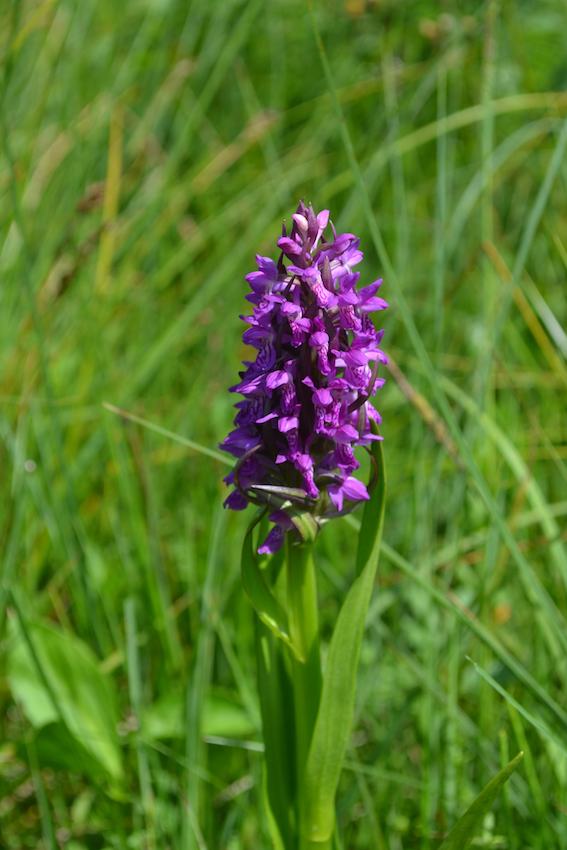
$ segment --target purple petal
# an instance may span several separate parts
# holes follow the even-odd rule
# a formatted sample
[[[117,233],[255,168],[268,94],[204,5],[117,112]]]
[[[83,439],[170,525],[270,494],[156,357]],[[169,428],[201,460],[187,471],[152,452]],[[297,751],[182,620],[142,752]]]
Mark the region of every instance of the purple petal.
[[[308,227],[308,223],[306,217],[299,213],[295,213],[291,216],[297,226],[298,230],[302,233],[307,233]]]
[[[387,301],[379,297],[370,297],[360,305],[361,312],[372,312],[387,309],[389,305]]]
[[[281,308],[281,312],[288,317],[293,316],[297,316],[301,315],[301,307],[298,305],[291,302],[286,301]]]
[[[270,373],[266,378],[266,387],[271,390],[288,383],[290,379],[289,373],[284,370],[277,370]]]
[[[271,258],[256,254],[256,260],[259,270],[269,277],[272,281],[277,279],[277,267],[275,263]]]
[[[325,332],[321,331],[313,333],[309,340],[309,345],[317,348],[322,347],[328,345],[329,339],[328,335]]]
[[[262,544],[258,549],[258,554],[273,554],[279,550],[282,546],[284,541],[284,530],[279,525],[275,525],[271,530]]]
[[[236,490],[231,492],[225,500],[223,504],[225,508],[237,511],[244,510],[248,505],[248,501],[244,495],[240,491]]]
[[[319,388],[314,394],[315,403],[323,407],[330,405],[333,401],[333,397],[330,391],[326,388]]]
[[[357,430],[351,424],[345,424],[336,430],[335,435],[335,439],[339,442],[351,442],[354,440],[358,440],[359,434]]]
[[[349,351],[343,352],[342,356],[348,367],[355,368],[366,365],[368,361],[367,354],[358,349],[353,348]]]
[[[294,240],[288,237],[281,237],[277,243],[284,253],[295,256],[301,254],[303,250],[301,246],[297,244]]]
[[[383,282],[381,278],[364,287],[359,290],[359,294],[363,300],[365,300],[375,295],[378,290]]]
[[[328,492],[331,500],[337,511],[341,512],[343,505],[343,493],[341,487],[337,485],[330,485],[328,488]]]
[[[248,274],[245,278],[253,290],[257,293],[264,293],[266,290],[272,281],[261,271],[256,271]]]
[[[260,442],[260,437],[256,430],[247,426],[234,429],[225,439],[220,445],[221,449],[238,457],[240,457]]]
[[[338,302],[340,306],[348,306],[346,305],[356,306],[359,302],[359,296],[356,290],[348,290],[339,294],[338,298]]]
[[[342,484],[342,490],[346,498],[356,501],[363,500],[369,500],[369,495],[366,487],[364,484],[353,477],[347,477]]]
[[[263,374],[258,376],[246,377],[238,384],[230,388],[230,392],[235,392],[243,394],[251,394],[264,388],[265,377]]]
[[[298,427],[298,418],[295,416],[284,416],[279,419],[278,424],[278,428],[280,432],[285,433],[289,431]]]
[[[285,511],[281,510],[276,510],[269,515],[269,519],[273,522],[278,524],[285,530],[290,530],[294,527],[291,519]]]

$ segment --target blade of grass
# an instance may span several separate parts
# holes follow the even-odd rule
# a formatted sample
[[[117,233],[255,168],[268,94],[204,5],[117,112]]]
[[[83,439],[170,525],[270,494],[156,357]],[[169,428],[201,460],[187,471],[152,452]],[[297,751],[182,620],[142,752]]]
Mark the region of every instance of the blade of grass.
[[[515,758],[492,779],[460,819],[442,844],[439,850],[466,850],[471,844],[476,834],[482,826],[485,816],[489,811],[502,787],[522,761],[524,755],[521,751]]]
[[[383,555],[420,586],[439,604],[451,612],[483,641],[512,673],[550,710],[561,723],[567,725],[567,714],[561,706],[551,697],[547,691],[515,657],[499,642],[497,638],[470,613],[455,595],[447,596],[432,583],[423,577],[405,558],[383,541],[381,549]]]
[[[213,459],[227,466],[233,466],[233,462],[227,457],[221,453],[193,441],[147,420],[133,413],[127,411],[107,402],[103,402],[103,407],[110,412],[116,414],[122,418],[133,422],[149,430],[188,448]]]
[[[221,592],[221,542],[226,519],[226,513],[221,507],[215,513],[210,546],[207,559],[205,582],[202,598],[195,660],[187,688],[187,721],[186,754],[187,763],[193,767],[206,768],[206,754],[202,736],[202,724],[205,699],[212,680],[215,637],[213,623]],[[196,846],[201,850],[203,830],[201,820],[207,816],[204,810],[205,798],[202,778],[192,769],[186,776],[186,792],[187,800],[184,809],[183,838],[184,846],[190,849]]]
[[[451,381],[447,378],[443,378],[442,382],[446,392],[460,404],[478,424],[485,434],[496,446],[500,455],[506,462],[513,473],[518,483],[525,486],[527,497],[540,522],[542,530],[550,540],[549,548],[552,560],[567,589],[567,555],[561,541],[561,530],[552,513],[538,483],[531,473],[512,441],[487,413],[481,411],[472,399]]]
[[[544,721],[534,715],[526,709],[499,684],[488,672],[483,669],[472,659],[468,658],[481,678],[488,684],[542,736],[550,741],[556,746],[565,754],[567,754],[567,741],[563,740],[555,734]]]
[[[142,685],[139,654],[135,604],[135,600],[130,597],[124,602],[124,617],[125,621],[128,687],[131,706],[138,724],[142,715],[143,704]],[[138,776],[145,828],[145,833],[148,850],[153,850],[156,846],[156,814],[150,769],[146,749],[141,735],[136,735],[134,742],[135,744]]]

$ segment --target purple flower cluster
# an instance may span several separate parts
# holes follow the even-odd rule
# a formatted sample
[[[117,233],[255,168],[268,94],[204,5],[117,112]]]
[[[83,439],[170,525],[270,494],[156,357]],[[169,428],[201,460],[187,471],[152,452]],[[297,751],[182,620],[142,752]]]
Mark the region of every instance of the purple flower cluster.
[[[368,314],[387,308],[387,303],[377,295],[381,279],[357,290],[360,274],[352,270],[363,258],[358,239],[351,233],[337,234],[331,222],[332,239],[323,236],[329,223],[329,211],[316,212],[300,202],[288,236],[285,226],[277,244],[281,252],[278,262],[260,255],[256,257],[258,269],[245,277],[253,291],[245,297],[253,306],[252,316],[241,317],[249,326],[243,334],[243,342],[257,350],[255,361],[244,361],[239,383],[230,390],[245,397],[236,403],[235,427],[220,446],[238,459],[235,468],[224,480],[234,486],[224,505],[237,511],[245,508],[249,502],[271,506],[273,527],[258,552],[271,553],[280,549],[287,531],[300,529],[297,516],[309,513],[317,525],[351,510],[358,502],[369,498],[365,485],[352,476],[360,464],[353,453],[356,446],[368,446],[372,440],[381,439],[372,430],[371,421],[380,423],[380,416],[368,399],[385,382],[377,376],[378,365],[388,360],[379,347],[384,331],[376,330]]]

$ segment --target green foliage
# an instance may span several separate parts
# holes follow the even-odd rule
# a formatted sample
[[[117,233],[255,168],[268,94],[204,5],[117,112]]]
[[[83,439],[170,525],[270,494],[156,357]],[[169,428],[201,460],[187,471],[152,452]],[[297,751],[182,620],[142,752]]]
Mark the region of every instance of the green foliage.
[[[567,236],[564,207],[567,67],[563,47],[567,10],[561,0],[396,3],[391,0],[313,0],[315,19],[328,61],[326,77],[304,0],[134,0],[130,3],[8,0],[0,5],[0,597],[0,839],[5,850],[162,850],[248,850],[269,845],[273,827],[263,817],[262,746],[276,748],[285,772],[294,770],[287,740],[262,740],[255,675],[257,646],[252,608],[240,582],[239,555],[251,515],[224,514],[222,477],[231,465],[216,449],[229,427],[238,362],[248,356],[240,341],[245,285],[255,252],[272,253],[274,236],[300,197],[331,210],[338,227],[360,233],[366,255],[362,280],[384,276],[386,349],[393,359],[378,399],[388,474],[388,508],[379,568],[360,651],[358,694],[337,801],[338,833],[347,850],[435,849],[489,778],[520,749],[526,760],[495,799],[473,846],[539,850],[567,845],[565,727],[567,593],[565,535],[567,465],[565,291]],[[326,525],[316,542],[323,663],[355,570],[358,516]],[[263,663],[271,666],[284,643],[262,624]],[[294,720],[289,704],[259,688],[264,709]]]
[[[439,850],[466,850],[471,844],[475,836],[481,829],[485,816],[489,812],[504,784],[519,765],[523,758],[524,753],[520,753],[503,768],[486,786],[464,814],[458,821],[442,844]]]
[[[256,733],[256,723],[239,701],[237,694],[229,692],[211,692],[206,697],[203,710],[202,734],[205,738],[222,737],[246,740]],[[141,726],[144,740],[151,742],[170,739],[184,740],[186,732],[183,693],[171,691],[145,709],[141,718]]]
[[[295,727],[293,704],[291,700],[291,684],[280,642],[260,621],[256,626],[256,636],[258,684],[262,715],[264,739],[264,753],[271,770],[264,771],[265,780],[266,810],[272,819],[269,824],[271,837],[277,850],[291,847],[296,830],[295,813],[295,773],[296,767],[294,749]]]
[[[44,755],[51,755],[69,769],[82,769],[94,776],[104,774],[117,782],[122,779],[123,771],[116,731],[117,719],[112,679],[102,673],[91,650],[81,641],[72,635],[42,624],[26,625],[20,621],[20,632],[13,635],[7,659],[8,679],[13,695],[21,704],[29,720],[35,728],[44,731],[39,744]]]

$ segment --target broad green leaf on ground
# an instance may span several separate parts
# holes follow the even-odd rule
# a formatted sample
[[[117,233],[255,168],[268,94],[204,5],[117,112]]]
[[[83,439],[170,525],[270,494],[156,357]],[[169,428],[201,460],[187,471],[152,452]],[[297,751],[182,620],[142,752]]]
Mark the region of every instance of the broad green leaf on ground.
[[[214,736],[239,739],[257,735],[257,729],[249,714],[239,701],[236,695],[215,692],[208,695],[205,699],[203,714],[202,733],[204,737]],[[186,732],[185,723],[185,697],[180,691],[167,694],[143,710],[141,721],[141,728],[144,739],[151,741],[163,739],[183,739]]]
[[[70,771],[76,774],[79,773],[96,779],[104,775],[100,763],[69,731],[66,725],[62,721],[49,723],[38,729],[35,736],[35,744],[40,764],[51,767]]]
[[[56,722],[63,724],[71,737],[100,769],[117,781],[122,777],[122,765],[116,729],[117,719],[111,679],[101,672],[95,656],[83,642],[74,636],[43,624],[25,624],[25,636],[20,629],[14,629],[7,658],[8,680],[13,696],[20,702],[31,724],[38,730]]]
[[[469,808],[455,825],[441,846],[439,850],[466,850],[481,827],[485,816],[492,806],[500,789],[519,765],[523,758],[523,753],[521,752],[504,767],[485,787]]]
[[[331,642],[323,682],[321,701],[306,767],[306,812],[305,823],[309,825],[310,833],[307,837],[314,843],[328,841],[333,833],[335,820],[335,795],[350,734],[354,710],[357,670],[366,616],[373,588],[380,548],[384,514],[385,480],[381,442],[374,442],[372,451],[373,461],[376,465],[377,479],[370,501],[366,504],[359,534],[357,557],[357,576],[348,593],[340,611]]]

